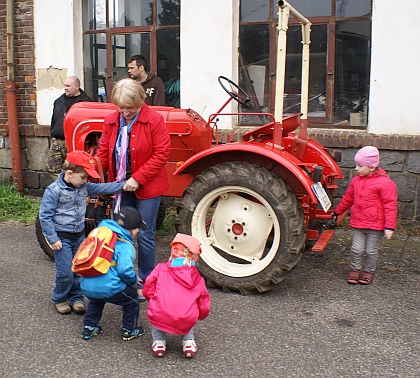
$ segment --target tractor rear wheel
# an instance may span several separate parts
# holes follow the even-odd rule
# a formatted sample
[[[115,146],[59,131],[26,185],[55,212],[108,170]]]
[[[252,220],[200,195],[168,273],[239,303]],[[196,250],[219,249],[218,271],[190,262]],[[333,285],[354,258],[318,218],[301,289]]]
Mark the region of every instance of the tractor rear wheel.
[[[186,191],[178,209],[179,215],[178,232],[190,234],[202,241],[202,253],[197,266],[209,286],[221,287],[225,291],[238,291],[242,294],[247,294],[266,291],[284,279],[289,272],[295,268],[300,259],[305,241],[305,227],[303,213],[294,194],[281,179],[265,168],[242,162],[228,162],[211,167],[196,177]]]
[[[41,248],[48,257],[54,261],[55,259],[54,255],[54,251],[51,247],[47,240],[44,236],[42,232],[42,229],[38,213],[36,220],[35,227],[37,239],[39,244]]]

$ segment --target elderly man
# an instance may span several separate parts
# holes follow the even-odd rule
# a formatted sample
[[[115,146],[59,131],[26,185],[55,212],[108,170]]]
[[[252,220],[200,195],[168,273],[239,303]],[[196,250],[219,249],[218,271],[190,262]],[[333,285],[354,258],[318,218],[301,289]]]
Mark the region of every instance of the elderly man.
[[[75,76],[69,76],[64,83],[64,93],[54,101],[50,135],[51,135],[50,148],[47,160],[47,170],[55,180],[61,171],[67,152],[64,136],[63,121],[66,114],[72,105],[78,102],[89,101],[93,101],[80,87],[80,80]]]

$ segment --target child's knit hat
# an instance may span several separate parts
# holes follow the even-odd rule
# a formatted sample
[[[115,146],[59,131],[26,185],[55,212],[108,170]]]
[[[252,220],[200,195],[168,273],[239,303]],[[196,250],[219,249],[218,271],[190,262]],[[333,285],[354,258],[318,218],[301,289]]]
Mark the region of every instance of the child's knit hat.
[[[171,247],[175,246],[179,243],[183,245],[187,249],[189,253],[198,257],[201,253],[201,242],[194,237],[189,235],[178,233],[175,237],[171,243]],[[172,248],[171,253],[171,258],[175,258],[182,257],[190,258],[194,256],[189,256],[185,253],[185,249],[179,250],[181,249]]]
[[[354,158],[354,161],[361,166],[365,166],[369,167],[374,168],[378,167],[380,161],[379,152],[377,148],[372,146],[365,146],[358,151]]]
[[[146,223],[142,219],[141,215],[136,208],[129,206],[122,206],[119,212],[113,214],[113,220],[124,228],[128,230],[133,230],[140,227],[144,231],[147,227]]]

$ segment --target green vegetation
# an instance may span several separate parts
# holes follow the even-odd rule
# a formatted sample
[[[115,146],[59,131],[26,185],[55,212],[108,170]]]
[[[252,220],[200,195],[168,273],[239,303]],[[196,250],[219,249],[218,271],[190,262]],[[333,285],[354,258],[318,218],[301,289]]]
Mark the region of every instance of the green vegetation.
[[[28,225],[35,223],[38,212],[39,212],[40,202],[40,198],[33,198],[26,196],[21,196],[15,187],[10,183],[4,183],[0,185],[0,221],[16,221],[24,223]]]
[[[172,206],[167,208],[165,219],[159,229],[156,230],[155,235],[158,236],[164,236],[168,234],[171,230],[174,225],[175,221],[177,217],[176,206]]]

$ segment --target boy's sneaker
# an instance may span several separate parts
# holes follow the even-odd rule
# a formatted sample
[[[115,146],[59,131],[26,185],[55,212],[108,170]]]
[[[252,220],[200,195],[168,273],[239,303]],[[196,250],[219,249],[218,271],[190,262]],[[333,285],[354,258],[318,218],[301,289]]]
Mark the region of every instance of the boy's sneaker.
[[[79,301],[78,301],[71,305],[72,310],[77,313],[84,313],[86,312],[86,308],[83,302]]]
[[[122,340],[125,341],[129,341],[135,338],[139,337],[143,335],[145,331],[144,330],[142,327],[139,327],[132,330],[129,330],[125,328],[122,329]]]
[[[99,326],[91,327],[93,326],[84,326],[81,336],[82,339],[87,340],[91,339],[92,337],[100,334],[101,332],[102,334],[102,328]]]
[[[152,345],[152,350],[155,356],[158,357],[163,357],[165,356],[166,348],[166,341],[164,340],[155,340]]]
[[[57,311],[61,314],[67,314],[71,313],[71,308],[68,302],[68,301],[60,303],[55,303],[55,307]]]
[[[182,342],[183,346],[183,352],[185,357],[187,358],[191,358],[195,356],[197,352],[198,349],[196,345],[194,340],[186,340]]]
[[[138,291],[137,289],[138,295],[138,300],[139,302],[143,302],[147,300],[146,299],[143,294],[142,292],[143,284],[138,284]]]
[[[138,301],[141,302],[145,302],[146,300],[146,299],[142,292],[142,289],[138,289]]]

